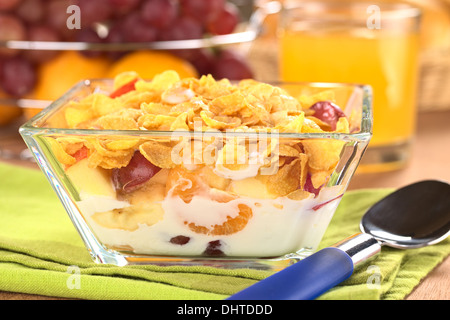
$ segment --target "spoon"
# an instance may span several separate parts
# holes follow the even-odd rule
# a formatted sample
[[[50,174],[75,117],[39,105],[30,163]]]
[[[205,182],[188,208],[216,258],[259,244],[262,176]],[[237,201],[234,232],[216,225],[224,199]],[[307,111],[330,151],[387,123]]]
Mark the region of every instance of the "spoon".
[[[435,180],[425,180],[401,188],[387,196],[371,207],[364,215],[360,224],[361,233],[356,234],[330,247],[325,248],[269,277],[229,297],[228,300],[309,300],[314,299],[351,276],[356,266],[379,253],[384,245],[402,249],[423,247],[437,243],[445,239],[450,233],[450,184]]]

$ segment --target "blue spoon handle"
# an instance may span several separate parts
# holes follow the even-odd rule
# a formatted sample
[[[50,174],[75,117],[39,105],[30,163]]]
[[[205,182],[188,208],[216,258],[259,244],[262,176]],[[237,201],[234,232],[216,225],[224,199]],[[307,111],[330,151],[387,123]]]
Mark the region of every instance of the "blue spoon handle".
[[[228,298],[228,300],[309,300],[314,299],[331,288],[348,278],[353,272],[353,263],[351,257],[346,253],[338,248],[330,247],[321,250],[314,254],[259,282]]]
[[[354,269],[354,265],[375,255],[380,251],[381,245],[371,235],[360,233],[348,238],[332,247],[325,248],[273,275],[229,297],[227,300],[309,300],[314,299],[348,278],[352,275]]]

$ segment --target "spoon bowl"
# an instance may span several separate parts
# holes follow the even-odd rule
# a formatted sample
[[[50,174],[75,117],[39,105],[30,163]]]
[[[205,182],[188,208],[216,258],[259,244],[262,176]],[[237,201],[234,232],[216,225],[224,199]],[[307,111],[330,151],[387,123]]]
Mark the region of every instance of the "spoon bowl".
[[[370,208],[363,216],[360,225],[361,233],[353,235],[330,247],[323,249],[279,272],[231,296],[227,300],[302,300],[313,299],[350,277],[356,266],[379,253],[383,245],[404,249],[423,247],[437,243],[448,237],[450,233],[450,184],[436,180],[424,180],[401,188],[382,199]]]
[[[436,243],[446,238],[450,233],[450,184],[435,180],[425,180],[404,187],[389,195],[374,205],[366,212],[361,221],[360,225],[361,231],[371,235],[381,243],[396,248],[418,248]]]

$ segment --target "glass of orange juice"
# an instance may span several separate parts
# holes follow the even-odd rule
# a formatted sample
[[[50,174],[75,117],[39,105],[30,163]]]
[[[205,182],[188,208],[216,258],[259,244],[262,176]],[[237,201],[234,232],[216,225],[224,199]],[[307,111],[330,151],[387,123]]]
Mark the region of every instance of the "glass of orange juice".
[[[368,84],[372,86],[373,94],[373,136],[360,167],[360,171],[385,171],[403,167],[408,161],[416,124],[416,93],[417,89],[420,16],[420,10],[405,4],[381,3],[354,1],[294,1],[285,4],[281,11],[279,36],[280,44],[280,78],[284,81],[338,82]]]

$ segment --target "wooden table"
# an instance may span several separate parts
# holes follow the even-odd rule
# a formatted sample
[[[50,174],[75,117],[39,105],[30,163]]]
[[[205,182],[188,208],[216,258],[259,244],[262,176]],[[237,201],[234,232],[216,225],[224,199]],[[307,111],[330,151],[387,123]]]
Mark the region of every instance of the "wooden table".
[[[413,182],[424,179],[438,179],[450,181],[450,110],[436,111],[419,114],[417,133],[413,151],[413,157],[406,168],[392,172],[369,174],[356,173],[350,184],[349,189],[389,187],[400,187]],[[406,299],[411,300],[450,300],[450,257],[449,257],[431,272],[413,291]],[[24,149],[24,144],[13,128],[0,130],[0,149],[8,147],[14,154]],[[0,292],[0,299],[29,300],[60,299],[56,297],[49,297],[7,292]],[[34,163],[14,158],[1,160],[11,163],[37,168]]]

